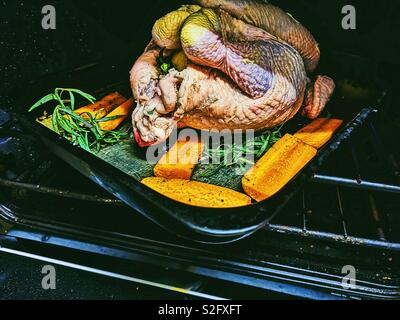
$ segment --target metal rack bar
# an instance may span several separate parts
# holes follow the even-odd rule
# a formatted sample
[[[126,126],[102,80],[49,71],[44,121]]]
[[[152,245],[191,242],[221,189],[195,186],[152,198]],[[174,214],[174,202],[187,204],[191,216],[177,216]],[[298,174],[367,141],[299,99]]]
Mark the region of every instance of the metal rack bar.
[[[400,182],[400,167],[395,157],[392,153],[389,153],[390,162],[391,162],[393,167],[395,171],[394,174],[398,181]]]
[[[91,195],[73,192],[72,191],[64,190],[48,187],[26,183],[16,182],[0,178],[0,187],[10,188],[29,191],[39,193],[60,197],[66,198],[70,198],[75,200],[79,200],[88,201],[107,204],[118,205],[123,205],[122,201],[117,199],[107,198],[100,197],[95,195]]]
[[[383,241],[349,236],[347,237],[341,236],[333,233],[317,231],[313,231],[307,230],[305,233],[304,230],[300,228],[284,226],[280,225],[271,224],[266,227],[266,230],[283,234],[302,236],[319,240],[323,240],[332,241],[359,246],[373,247],[378,248],[390,250],[400,251],[400,243],[392,243]]]
[[[303,226],[303,231],[306,232],[307,230],[307,215],[306,202],[305,198],[306,200],[305,188],[303,188],[302,193],[302,208]]]
[[[327,184],[346,187],[354,188],[373,191],[389,192],[392,193],[400,194],[400,186],[391,185],[382,183],[377,183],[368,181],[364,181],[358,182],[357,180],[340,177],[324,175],[320,174],[315,174],[311,177],[311,181],[316,183]]]
[[[359,162],[358,157],[356,151],[356,150],[351,142],[350,143],[351,154],[354,166],[356,173],[356,179],[357,183],[362,183],[363,180],[362,177]]]
[[[343,208],[342,201],[339,188],[337,185],[336,190],[338,203],[338,207],[341,218],[341,220],[343,231],[343,236],[346,238],[348,238],[347,226],[346,225]]]
[[[375,198],[374,198],[372,194],[369,194],[369,200],[371,208],[371,211],[375,222],[377,226],[377,232],[380,240],[383,241],[387,241],[385,235],[385,234],[381,225],[380,213],[376,204]]]

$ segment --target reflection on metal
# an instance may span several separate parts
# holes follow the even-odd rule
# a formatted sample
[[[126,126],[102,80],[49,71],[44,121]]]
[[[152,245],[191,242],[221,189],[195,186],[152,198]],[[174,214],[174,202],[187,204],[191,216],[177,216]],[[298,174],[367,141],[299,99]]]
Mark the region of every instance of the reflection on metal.
[[[396,186],[387,184],[373,182],[361,180],[359,183],[356,179],[351,179],[339,177],[324,175],[316,174],[312,176],[311,180],[317,183],[328,184],[346,187],[355,188],[374,191],[378,191],[395,193],[400,194],[400,186]]]
[[[371,247],[381,249],[394,250],[400,252],[400,243],[391,243],[383,241],[362,238],[342,235],[326,232],[317,231],[309,230],[303,231],[305,230],[299,228],[287,226],[269,224],[266,229],[269,231],[276,232],[281,234],[294,235],[321,240],[333,241],[352,245],[362,247]]]
[[[11,249],[0,247],[0,252],[2,252],[17,255],[23,257],[37,260],[52,264],[59,265],[66,267],[88,272],[100,275],[122,280],[137,283],[162,289],[182,293],[193,296],[198,298],[216,300],[226,300],[226,299],[204,293],[189,290],[155,282],[133,277],[128,276],[120,274],[86,266],[68,262],[46,257],[28,253]]]
[[[107,198],[100,197],[95,195],[91,195],[73,192],[72,191],[64,190],[26,183],[17,182],[0,178],[0,186],[8,188],[34,192],[39,193],[60,197],[93,202],[109,204],[118,205],[122,205],[122,201],[117,199]]]

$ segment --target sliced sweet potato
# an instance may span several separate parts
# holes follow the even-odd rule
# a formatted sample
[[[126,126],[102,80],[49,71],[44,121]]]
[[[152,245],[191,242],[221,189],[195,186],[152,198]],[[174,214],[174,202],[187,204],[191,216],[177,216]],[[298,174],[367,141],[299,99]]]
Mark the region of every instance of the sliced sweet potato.
[[[200,158],[203,151],[203,145],[201,142],[193,141],[178,141],[158,162],[154,169],[154,175],[157,177],[169,178],[184,179],[188,180],[190,179],[194,169]]]
[[[134,104],[134,99],[130,98],[122,104],[106,115],[106,118],[119,117],[117,118],[112,120],[101,122],[99,122],[99,125],[100,129],[107,131],[111,131],[116,129],[130,114],[131,111]]]
[[[84,118],[88,118],[87,113],[89,113],[94,117],[95,115],[98,120],[104,117],[113,110],[125,102],[126,102],[126,98],[117,92],[113,93],[109,94],[93,104],[88,105],[75,110],[75,113],[82,116]]]
[[[142,183],[154,190],[170,198],[179,202],[194,206],[210,208],[228,208],[244,206],[251,204],[251,198],[244,194],[225,188],[200,182],[181,179],[168,179],[156,177],[150,177],[142,180]]]
[[[317,154],[317,150],[292,135],[287,134],[276,143],[268,151],[245,175],[242,180],[242,186],[246,194],[259,202],[269,198],[274,195],[279,191]]]
[[[299,139],[315,148],[319,149],[324,145],[330,140],[337,129],[342,125],[343,121],[338,119],[318,118],[305,127],[298,131],[294,136]]]

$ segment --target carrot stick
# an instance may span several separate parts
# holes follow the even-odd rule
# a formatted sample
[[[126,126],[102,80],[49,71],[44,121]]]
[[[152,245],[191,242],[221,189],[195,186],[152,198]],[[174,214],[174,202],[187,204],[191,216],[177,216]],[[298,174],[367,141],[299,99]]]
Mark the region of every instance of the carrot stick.
[[[163,156],[154,168],[154,175],[157,177],[169,178],[182,179],[190,180],[193,171],[200,158],[203,151],[203,145],[201,142],[193,141],[177,141],[175,145]]]
[[[99,126],[101,130],[110,131],[115,130],[129,115],[132,109],[134,103],[134,99],[130,98],[118,107],[116,108],[111,112],[106,115],[107,118],[116,117],[116,116],[120,116],[120,117],[112,120],[101,122],[99,122]]]
[[[126,101],[126,98],[119,93],[117,91],[106,96],[100,100],[93,104],[88,105],[75,110],[75,113],[82,116],[84,118],[88,117],[87,113],[91,114],[93,117],[96,116],[96,119],[100,119],[104,117],[113,110],[120,105]]]
[[[246,194],[259,202],[270,198],[283,188],[289,181],[299,173],[307,163],[312,160],[317,153],[316,149],[303,142],[292,135],[287,134],[273,145],[268,151],[245,175],[242,180],[242,186]]]
[[[295,137],[312,146],[317,149],[321,148],[324,145],[331,139],[337,129],[342,125],[343,121],[338,119],[318,118],[305,127],[298,131],[294,136]]]
[[[180,179],[168,179],[157,177],[148,177],[141,181],[143,184],[167,197],[179,202],[198,207],[213,208],[229,208],[245,206],[251,204],[251,198],[244,194],[230,189],[218,186],[195,181]]]

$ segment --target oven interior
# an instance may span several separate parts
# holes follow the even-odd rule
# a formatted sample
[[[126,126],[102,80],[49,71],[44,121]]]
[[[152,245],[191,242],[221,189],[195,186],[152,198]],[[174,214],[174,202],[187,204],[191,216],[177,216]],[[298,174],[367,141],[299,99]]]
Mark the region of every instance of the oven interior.
[[[0,232],[4,237],[17,236],[24,247],[35,246],[36,241],[50,246],[67,247],[73,243],[51,243],[50,238],[76,239],[83,243],[94,243],[136,254],[128,259],[138,259],[154,268],[168,268],[194,276],[201,276],[258,289],[270,289],[296,296],[318,297],[317,291],[338,297],[355,298],[400,298],[399,256],[400,248],[400,150],[398,146],[400,113],[396,103],[399,93],[396,77],[400,68],[397,59],[390,49],[383,53],[367,42],[371,36],[394,23],[389,17],[394,8],[384,4],[378,6],[388,17],[385,22],[375,20],[369,12],[371,3],[362,5],[364,15],[360,14],[360,30],[345,32],[340,28],[340,0],[335,5],[320,1],[299,1],[295,4],[281,1],[278,5],[292,10],[315,33],[319,32],[324,56],[319,69],[336,79],[338,87],[328,111],[339,117],[357,112],[366,107],[378,110],[368,122],[325,163],[323,167],[289,203],[266,227],[250,237],[234,243],[214,246],[198,244],[177,237],[149,222],[51,154],[36,140],[21,129],[14,109],[0,110]],[[48,75],[55,83],[74,78],[84,79],[89,70],[98,70],[98,78],[103,80],[94,90],[100,91],[125,84],[130,65],[148,40],[145,30],[149,30],[153,17],[167,11],[169,5],[155,1],[142,20],[133,19],[129,21],[136,33],[134,50],[113,60],[117,71],[111,76],[105,76],[102,61],[89,61],[87,65],[64,71],[62,79],[59,73]],[[358,286],[354,291],[342,287],[342,267],[352,264],[357,270]],[[76,2],[77,6],[95,16],[100,17],[105,6],[100,5],[90,12],[91,5]],[[108,29],[122,39],[130,37],[125,28],[109,24]],[[91,250],[84,246],[76,245],[79,251]],[[310,19],[324,14],[327,19]],[[18,88],[10,94],[18,95]]]

